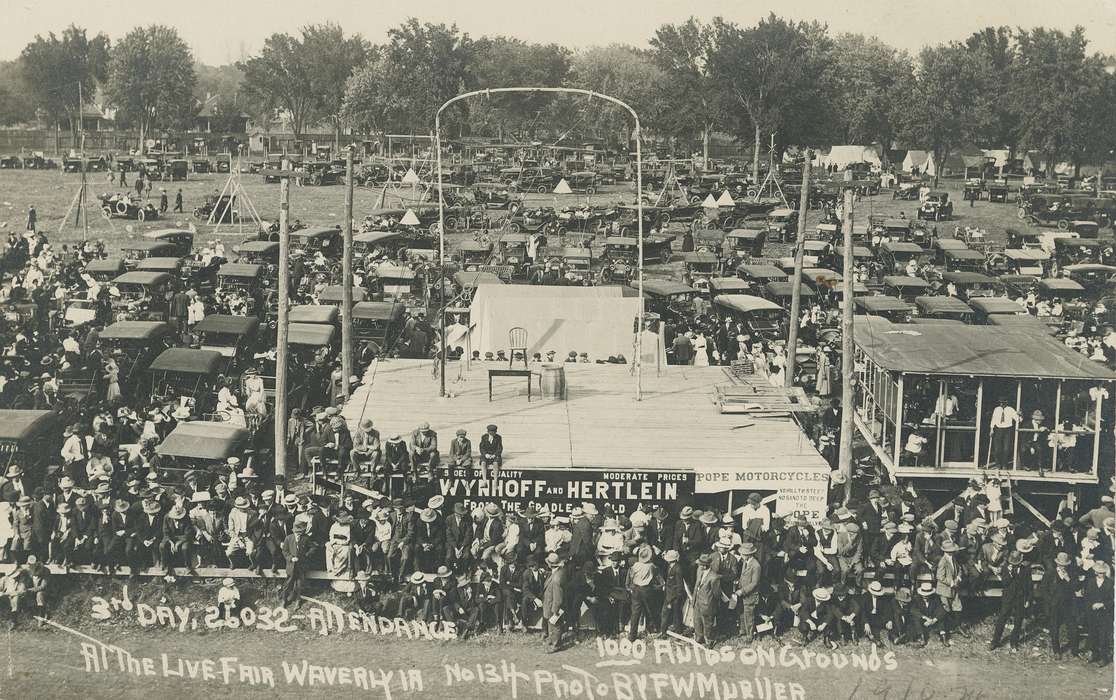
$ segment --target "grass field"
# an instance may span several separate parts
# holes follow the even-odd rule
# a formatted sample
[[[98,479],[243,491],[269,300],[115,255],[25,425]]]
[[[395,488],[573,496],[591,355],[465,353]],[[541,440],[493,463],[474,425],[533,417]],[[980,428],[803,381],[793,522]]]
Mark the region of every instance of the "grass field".
[[[21,229],[25,226],[27,206],[36,206],[40,227],[57,243],[81,241],[82,229],[74,226],[71,216],[62,233],[57,233],[78,190],[81,176],[57,171],[22,171],[2,170],[0,174],[0,227]],[[90,238],[104,238],[111,248],[148,230],[195,223],[203,240],[214,228],[194,219],[191,212],[208,196],[224,189],[228,176],[215,174],[192,175],[189,181],[178,183],[154,183],[151,200],[158,206],[159,186],[166,187],[172,208],[176,189],[182,187],[185,212],[142,224],[115,218],[109,222],[99,216],[97,195],[122,191],[114,184],[109,184],[106,173],[89,173]],[[993,240],[1002,240],[1005,227],[1025,228],[1015,217],[1016,205],[978,202],[971,208],[961,200],[960,182],[942,183],[955,201],[955,220],[938,224],[943,233],[950,232],[956,224],[983,227]],[[345,188],[341,186],[291,187],[290,217],[306,224],[329,226],[343,222]],[[264,184],[260,175],[244,174],[240,182],[264,220],[277,220],[279,205],[279,184]],[[870,214],[896,216],[901,210],[914,219],[917,202],[892,200],[889,192],[875,197],[864,198],[856,205],[855,216],[862,222]],[[381,205],[382,189],[357,187],[354,194],[354,218],[359,221],[369,211]],[[586,195],[527,195],[528,204],[563,207],[584,204]],[[634,201],[633,184],[605,186],[603,193],[593,196],[592,203]],[[223,225],[218,233],[232,243],[254,233],[247,224],[242,231],[236,226]],[[389,188],[384,206],[398,206],[399,196],[411,196],[411,190]],[[815,224],[818,213],[811,211],[810,225]],[[129,173],[129,183],[133,182],[134,173]]]
[[[485,635],[465,641],[428,641],[362,632],[316,633],[304,619],[296,624],[298,630],[284,633],[253,630],[179,631],[161,627],[140,628],[135,613],[116,612],[106,623],[90,620],[90,595],[120,596],[120,586],[98,579],[72,591],[55,618],[85,637],[53,628],[21,627],[7,636],[7,669],[0,653],[0,698],[301,697],[356,694],[354,688],[322,683],[311,686],[286,679],[283,664],[360,668],[391,672],[390,697],[493,700],[497,698],[568,697],[632,699],[700,697],[721,700],[725,694],[685,692],[690,673],[715,674],[719,682],[799,683],[802,698],[833,700],[868,698],[969,700],[1029,697],[1033,688],[1050,689],[1054,697],[1103,698],[1112,697],[1112,666],[1100,670],[1079,660],[1053,661],[1043,635],[1031,636],[1020,652],[988,652],[981,643],[959,639],[946,651],[935,641],[923,650],[900,648],[890,660],[883,649],[879,653],[880,668],[866,672],[852,665],[852,656],[870,658],[870,645],[844,645],[835,656],[816,646],[783,648],[762,640],[755,648],[763,653],[743,652],[740,640],[729,640],[717,650],[730,647],[733,654],[684,658],[694,647],[681,641],[661,647],[649,639],[642,659],[628,654],[603,653],[597,641],[586,634],[580,643],[557,654],[546,654],[538,634]],[[155,606],[165,594],[167,605],[189,606],[196,614],[214,599],[215,585],[195,583],[169,592],[149,583],[134,596]],[[119,653],[106,654],[107,670],[96,671],[89,650],[81,645],[92,640],[117,646],[134,657],[133,671],[120,671]],[[471,681],[459,668],[483,677],[489,672],[476,666],[492,663],[501,674],[504,661],[523,674],[513,691],[511,683]],[[246,591],[246,601],[256,607],[279,604],[272,584]],[[187,662],[195,668],[202,659],[211,659],[212,679],[189,678]],[[596,677],[592,694],[571,692],[586,672]],[[308,595],[350,606],[332,593],[311,590]],[[228,681],[222,675],[221,658],[234,659]],[[184,677],[164,674],[164,664],[176,674],[181,658]],[[262,668],[271,669],[275,686],[267,685]],[[358,694],[387,697],[383,689],[371,689]],[[986,623],[978,629],[977,639],[988,639]],[[256,667],[241,679],[239,664]],[[656,673],[664,685],[657,695],[653,686]],[[422,690],[417,689],[415,671],[422,675]],[[766,697],[794,697],[788,684],[783,695]],[[151,658],[148,676],[141,660]],[[318,607],[308,602],[298,614]],[[247,683],[254,673],[259,685]]]

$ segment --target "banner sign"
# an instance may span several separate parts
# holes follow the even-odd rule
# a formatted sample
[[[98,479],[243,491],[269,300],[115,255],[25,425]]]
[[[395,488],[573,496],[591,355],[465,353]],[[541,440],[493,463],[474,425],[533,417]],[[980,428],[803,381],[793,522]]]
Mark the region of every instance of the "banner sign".
[[[811,522],[820,521],[826,514],[830,472],[827,467],[802,467],[798,468],[743,468],[730,471],[706,471],[699,469],[696,475],[696,494],[739,491],[776,492],[776,514],[786,517],[802,514]]]
[[[690,503],[695,490],[695,474],[691,471],[619,471],[580,469],[503,469],[495,480],[483,479],[476,468],[442,467],[437,470],[435,493],[442,495],[448,503],[462,502],[467,509],[493,502],[506,511],[533,503],[540,507],[544,506],[554,514],[568,514],[583,502],[591,502],[597,505],[610,504],[618,514],[634,512],[642,502],[650,506],[663,505],[672,511],[677,510],[676,502],[681,499]]]

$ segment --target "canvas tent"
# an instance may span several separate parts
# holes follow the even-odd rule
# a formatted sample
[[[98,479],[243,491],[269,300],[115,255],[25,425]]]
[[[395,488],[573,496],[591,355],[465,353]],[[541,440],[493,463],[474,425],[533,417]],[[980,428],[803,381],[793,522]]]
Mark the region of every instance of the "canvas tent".
[[[904,172],[913,173],[917,167],[919,173],[924,172],[927,161],[929,157],[929,152],[922,150],[908,150],[901,164],[901,168]]]
[[[839,145],[831,147],[830,151],[822,159],[822,165],[835,165],[840,171],[854,164],[866,162],[878,168],[882,163],[875,147],[855,145]]]
[[[639,315],[639,298],[623,296],[623,288],[618,286],[575,287],[507,285],[485,285],[478,287],[470,308],[470,317],[472,325],[470,347],[482,353],[508,349],[508,331],[515,326],[527,330],[529,353],[543,353],[554,349],[561,358],[571,351],[587,353],[593,361],[620,354],[633,357],[635,321]]]

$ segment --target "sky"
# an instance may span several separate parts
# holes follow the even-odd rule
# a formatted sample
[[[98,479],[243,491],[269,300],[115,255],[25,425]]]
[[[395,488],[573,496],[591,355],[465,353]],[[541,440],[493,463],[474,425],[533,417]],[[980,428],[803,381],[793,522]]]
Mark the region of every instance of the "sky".
[[[575,48],[612,43],[644,46],[659,25],[683,21],[692,15],[707,21],[717,16],[748,26],[772,11],[792,19],[817,20],[828,25],[833,33],[851,32],[875,35],[895,47],[914,52],[923,46],[961,38],[988,25],[1039,26],[1069,30],[1076,25],[1085,26],[1092,50],[1116,55],[1116,0],[785,0],[777,4],[744,0],[418,0],[407,2],[387,0],[145,0],[0,0],[0,60],[14,59],[36,34],[57,33],[72,23],[117,39],[135,26],[157,23],[175,26],[201,62],[212,65],[233,62],[257,51],[270,33],[294,33],[303,25],[332,21],[375,42],[383,41],[387,29],[413,16],[423,21],[453,23],[473,36],[502,34],[533,42],[558,43]]]

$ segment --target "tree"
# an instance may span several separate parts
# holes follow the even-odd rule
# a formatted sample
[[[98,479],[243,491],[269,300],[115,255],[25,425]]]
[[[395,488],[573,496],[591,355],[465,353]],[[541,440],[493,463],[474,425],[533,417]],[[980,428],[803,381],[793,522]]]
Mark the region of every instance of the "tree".
[[[1029,31],[1021,30],[1016,34],[1016,55],[1009,94],[1019,118],[1018,131],[1022,145],[1041,151],[1045,159],[1047,176],[1053,176],[1055,166],[1061,159],[1070,158],[1077,169],[1105,144],[1105,134],[1094,133],[1112,121],[1110,116],[1100,113],[1106,111],[1111,115],[1112,103],[1108,101],[1108,80],[1103,57],[1086,53],[1087,42],[1083,28],[1078,26],[1069,35],[1057,30],[1038,28]]]
[[[315,97],[314,70],[310,61],[306,59],[303,43],[298,39],[287,34],[276,33],[267,38],[259,55],[237,64],[244,75],[244,91],[264,111],[280,109],[286,112],[295,140],[300,140],[305,127],[318,118],[319,100]]]
[[[22,67],[20,61],[5,61],[0,63],[0,124],[5,125],[33,122],[35,115],[35,108],[28,96],[29,90],[23,75]]]
[[[662,129],[673,135],[690,138],[699,133],[702,143],[703,168],[708,168],[710,136],[717,121],[722,118],[724,102],[720,97],[720,92],[708,69],[709,55],[713,45],[713,29],[692,17],[684,23],[676,25],[662,25],[650,41],[654,63],[666,74],[662,90],[665,107],[661,122]]]
[[[828,78],[833,87],[834,113],[838,137],[842,143],[853,144],[880,143],[886,151],[895,136],[896,129],[892,117],[892,107],[900,88],[909,81],[913,70],[908,56],[874,38],[856,34],[842,34],[835,39],[832,54],[834,59]]]
[[[43,112],[52,123],[69,120],[71,133],[76,139],[81,106],[78,95],[88,103],[94,97],[99,82],[105,80],[109,54],[109,39],[103,33],[89,39],[84,29],[71,25],[63,31],[61,38],[51,33],[44,37],[38,35],[22,51],[20,61],[25,84],[34,107]]]
[[[981,58],[982,78],[985,94],[989,97],[992,120],[987,137],[989,145],[1008,148],[1009,157],[1013,156],[1018,139],[1019,113],[1010,95],[1016,52],[1011,28],[1002,27],[987,27],[971,35],[965,41],[965,46]]]
[[[374,58],[354,73],[347,83],[342,114],[351,123],[371,131],[390,130],[406,133],[427,133],[433,129],[436,113],[443,103],[465,90],[473,84],[471,77],[473,41],[454,25],[422,23],[413,18],[400,26],[389,30],[387,43],[377,48]],[[464,112],[458,108],[445,116],[445,123],[462,123],[460,117]]]
[[[829,64],[831,43],[824,26],[814,23],[796,23],[781,19],[773,14],[747,30],[716,17],[713,24],[713,47],[709,57],[709,73],[734,107],[743,109],[745,118],[736,120],[735,130],[740,136],[750,132],[754,137],[753,176],[758,182],[761,136],[773,133],[779,145],[825,141],[831,124],[828,112],[830,101],[824,77]]]
[[[983,78],[985,73],[981,58],[958,41],[948,44],[924,48],[920,53],[914,75],[901,90],[893,114],[899,137],[911,146],[920,145],[931,151],[936,165],[935,184],[945,161],[955,147],[962,144],[981,141],[989,131],[993,122],[992,97],[987,94]]]
[[[578,52],[573,59],[570,80],[571,86],[595,91],[615,97],[631,106],[639,115],[642,127],[655,127],[664,107],[660,90],[665,75],[654,63],[649,52],[639,50],[627,45],[614,44],[603,47],[594,47]],[[633,126],[630,115],[614,110],[607,120],[597,107],[582,100],[578,102],[582,107],[569,123],[568,130],[581,126],[603,125],[605,133],[616,133],[622,136],[621,143],[629,144],[629,135]]]
[[[157,128],[188,127],[196,114],[194,61],[190,49],[173,28],[161,25],[135,28],[113,47],[109,64],[106,94],[117,109],[117,121],[138,128],[138,148],[144,153],[146,136]]]
[[[359,34],[346,37],[342,28],[338,24],[329,23],[321,25],[311,25],[302,30],[302,51],[310,77],[313,100],[313,112],[333,125],[336,147],[340,148],[340,133],[343,122],[342,111],[347,81],[356,69],[366,63],[371,49],[368,43]]]
[[[518,39],[499,36],[477,40],[473,46],[472,81],[477,89],[527,86],[556,87],[564,84],[570,70],[571,55],[569,50],[555,44],[531,44]],[[553,95],[544,93],[508,93],[471,101],[468,105],[470,126],[473,130],[494,131],[502,138],[506,132],[519,131],[533,140],[537,127],[553,101]]]

